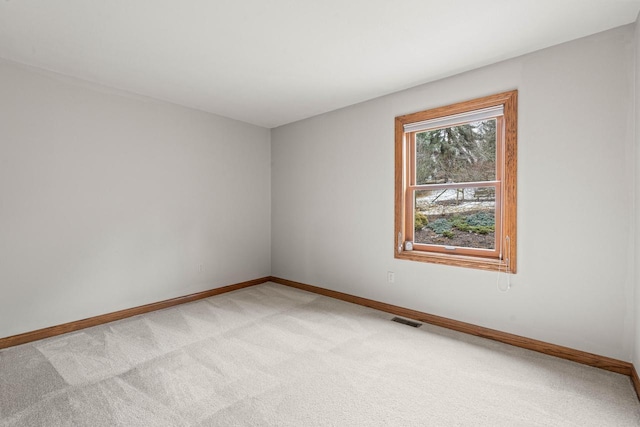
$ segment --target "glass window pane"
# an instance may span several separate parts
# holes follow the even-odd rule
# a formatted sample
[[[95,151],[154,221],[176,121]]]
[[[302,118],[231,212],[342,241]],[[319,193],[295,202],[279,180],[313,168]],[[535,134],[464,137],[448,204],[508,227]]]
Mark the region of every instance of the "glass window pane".
[[[492,181],[496,180],[496,119],[482,121],[416,133],[416,181],[417,185],[456,182],[469,182]]]
[[[415,198],[414,224],[415,228],[414,239],[416,243],[486,249],[495,249],[495,217],[496,210],[495,187],[479,187],[477,188],[454,189],[423,191],[416,191]]]

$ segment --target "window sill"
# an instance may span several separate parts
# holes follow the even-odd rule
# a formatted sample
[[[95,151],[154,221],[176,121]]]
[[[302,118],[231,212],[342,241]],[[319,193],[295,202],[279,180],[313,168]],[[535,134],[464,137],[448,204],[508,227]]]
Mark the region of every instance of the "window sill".
[[[487,258],[471,256],[443,254],[430,252],[414,251],[404,251],[399,254],[395,252],[395,258],[414,261],[440,264],[454,266],[479,269],[490,271],[506,271],[505,265],[500,260],[493,258]],[[516,271],[511,271],[512,275]]]

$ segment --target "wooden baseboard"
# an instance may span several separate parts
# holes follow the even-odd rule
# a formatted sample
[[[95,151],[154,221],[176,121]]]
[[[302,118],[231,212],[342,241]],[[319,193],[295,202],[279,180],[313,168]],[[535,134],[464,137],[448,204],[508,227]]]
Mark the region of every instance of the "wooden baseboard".
[[[348,294],[277,277],[270,277],[270,281],[364,306],[427,323],[465,333],[497,341],[568,360],[602,369],[626,375],[631,376],[633,367],[631,363],[541,341],[495,330],[430,314]],[[640,383],[634,383],[637,391],[640,387]]]
[[[639,399],[640,401],[640,378],[636,369],[632,364],[631,371],[631,380],[634,388]]]
[[[630,376],[636,392],[640,399],[640,378],[634,366],[630,363],[607,357],[495,330],[385,303],[277,277],[269,276],[188,295],[93,317],[33,331],[0,339],[0,349],[14,346],[122,319],[182,304],[271,281],[277,283],[383,311],[423,322],[531,350],[602,369]]]
[[[122,310],[72,322],[37,330],[4,338],[0,338],[0,349],[14,346],[82,329],[162,309],[189,302],[256,285],[270,281],[270,276],[261,278],[222,287],[188,295],[158,302],[132,308]]]

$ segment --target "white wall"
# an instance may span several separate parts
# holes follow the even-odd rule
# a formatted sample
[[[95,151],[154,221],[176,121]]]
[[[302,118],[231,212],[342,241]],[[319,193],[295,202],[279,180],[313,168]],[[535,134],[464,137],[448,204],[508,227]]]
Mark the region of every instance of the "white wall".
[[[176,106],[117,92],[64,77],[0,61],[0,338],[40,328],[270,275],[270,130]]]
[[[398,305],[623,360],[631,361],[633,343],[633,217],[634,135],[632,109],[634,27],[626,26],[412,89],[272,130],[272,274],[278,276]],[[519,92],[518,247],[519,270],[510,292],[502,293],[496,289],[497,273],[394,259],[393,128],[395,116],[516,88]],[[386,270],[395,271],[396,283],[386,284]]]

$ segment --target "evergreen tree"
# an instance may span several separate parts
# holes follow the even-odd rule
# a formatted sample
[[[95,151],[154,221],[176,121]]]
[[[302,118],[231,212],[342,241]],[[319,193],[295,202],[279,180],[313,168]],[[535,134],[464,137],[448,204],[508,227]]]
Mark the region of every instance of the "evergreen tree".
[[[421,132],[416,135],[416,176],[418,184],[428,184],[454,182],[466,182],[495,180],[496,146],[495,142],[496,132],[496,119]]]

